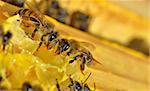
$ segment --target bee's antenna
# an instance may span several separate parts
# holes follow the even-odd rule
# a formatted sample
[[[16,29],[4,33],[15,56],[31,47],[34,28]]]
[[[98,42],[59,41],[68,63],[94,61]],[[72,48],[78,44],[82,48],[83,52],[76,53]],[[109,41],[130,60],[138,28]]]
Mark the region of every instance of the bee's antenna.
[[[82,84],[83,84],[88,80],[92,73],[89,73],[88,77],[86,78]]]
[[[102,63],[101,63],[95,59],[93,57],[93,61],[94,61],[99,64],[102,65]]]

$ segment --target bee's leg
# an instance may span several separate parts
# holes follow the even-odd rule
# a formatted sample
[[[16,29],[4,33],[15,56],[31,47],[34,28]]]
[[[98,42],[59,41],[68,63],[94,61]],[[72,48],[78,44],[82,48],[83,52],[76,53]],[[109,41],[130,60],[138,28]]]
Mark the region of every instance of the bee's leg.
[[[58,44],[56,43],[58,43],[60,42],[56,40],[50,47],[49,43],[48,43],[47,47],[49,50],[53,48]]]
[[[82,64],[80,64],[80,69],[82,73],[83,75],[84,73],[83,72],[85,68],[85,66],[82,62]]]
[[[37,52],[38,50],[41,46],[42,44],[42,40],[39,44],[39,45],[36,50]]]
[[[44,40],[44,36],[45,36],[47,35],[42,35],[41,40],[38,47],[37,47],[36,51],[38,51],[38,50],[41,46]]]
[[[3,44],[2,49],[4,51],[6,47],[6,44]]]
[[[57,79],[56,80],[57,84],[56,82],[57,91],[61,91],[60,86]]]
[[[68,62],[71,63],[72,63],[76,60],[73,59]]]
[[[72,91],[73,84],[71,84],[67,86],[71,89],[69,90]],[[74,90],[73,89],[73,91],[74,91]]]
[[[51,48],[49,46],[50,43],[49,42],[47,43],[43,43],[46,45],[47,49]]]
[[[54,52],[58,55],[61,54],[62,49],[60,48],[62,47],[58,46],[56,51]]]
[[[69,79],[70,79],[72,86],[73,84],[73,78],[72,80],[71,75],[69,75]]]
[[[85,69],[85,65],[86,61],[87,60],[83,59],[81,64],[80,65],[80,69],[82,73],[83,75],[84,73],[83,72]]]
[[[73,78],[72,80],[71,75],[69,75],[69,77],[71,84],[68,85],[68,86],[70,89],[70,91],[71,91],[71,86],[72,87],[74,83],[73,82]]]
[[[71,56],[70,55],[73,50],[71,49],[67,52],[67,56]]]
[[[38,30],[38,28],[35,28],[31,36],[32,36],[32,40],[34,38],[35,34]]]
[[[58,44],[57,48],[55,52],[57,55],[61,54],[62,50],[61,45],[60,41],[61,42],[59,39],[57,43],[58,43]]]
[[[80,55],[75,56],[71,61],[70,59],[69,63],[73,63],[74,61],[79,59],[80,57]]]

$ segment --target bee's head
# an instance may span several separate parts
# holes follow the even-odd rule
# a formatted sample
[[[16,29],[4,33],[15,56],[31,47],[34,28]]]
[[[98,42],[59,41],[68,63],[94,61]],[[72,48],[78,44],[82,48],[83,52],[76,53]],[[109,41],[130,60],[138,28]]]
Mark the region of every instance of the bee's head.
[[[58,36],[59,36],[57,32],[52,32],[49,36],[48,40],[51,41],[55,40]]]
[[[80,91],[82,90],[82,87],[80,83],[76,81],[75,82],[75,88],[74,86],[75,90]]]
[[[93,58],[92,54],[87,50],[85,51],[84,51],[82,55],[84,60],[86,60],[87,65],[88,64],[92,62]]]

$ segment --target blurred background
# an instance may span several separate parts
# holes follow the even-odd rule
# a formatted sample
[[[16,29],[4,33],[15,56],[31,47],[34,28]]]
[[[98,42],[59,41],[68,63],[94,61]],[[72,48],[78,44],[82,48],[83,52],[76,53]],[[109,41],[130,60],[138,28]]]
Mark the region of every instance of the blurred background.
[[[148,18],[149,16],[148,12],[148,8],[150,3],[150,0],[107,0],[113,3],[121,6],[135,13],[143,16]]]

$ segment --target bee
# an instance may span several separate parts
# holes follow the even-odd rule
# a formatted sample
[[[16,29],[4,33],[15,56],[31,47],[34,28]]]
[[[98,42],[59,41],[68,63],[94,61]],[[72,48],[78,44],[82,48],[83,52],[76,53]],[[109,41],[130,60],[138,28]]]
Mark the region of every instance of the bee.
[[[2,48],[3,52],[6,48],[6,45],[8,45],[10,40],[12,37],[12,33],[8,31],[5,33],[4,32],[1,26],[0,30],[0,34],[2,46]]]
[[[74,61],[79,60],[81,61],[80,68],[82,72],[82,74],[85,68],[85,64],[89,64],[93,62],[94,61],[100,64],[99,62],[94,59],[91,53],[88,49],[89,48],[84,47],[85,45],[87,46],[92,44],[90,44],[85,42],[81,42],[71,39],[66,39],[62,38],[54,28],[52,29],[48,26],[51,26],[47,21],[41,20],[45,18],[43,17],[44,18],[40,18],[41,14],[36,14],[37,13],[33,11],[29,13],[30,12],[26,10],[24,11],[20,11],[20,15],[24,16],[24,13],[26,17],[28,14],[29,18],[31,15],[34,17],[34,14],[35,16],[35,18],[33,19],[37,19],[37,22],[38,20],[40,24],[41,22],[42,27],[42,30],[41,28],[41,27],[39,27],[42,31],[43,28],[43,31],[47,31],[46,32],[42,32],[41,36],[39,38],[40,42],[38,47],[37,50],[38,52],[38,50],[41,46],[43,43],[47,48],[48,50],[53,49],[51,48],[56,47],[56,49],[55,53],[58,55],[64,54],[70,57],[71,55],[75,55],[72,60],[69,61],[69,63],[73,63]],[[27,5],[32,8],[30,4],[28,3]],[[46,26],[44,25],[42,24],[46,24]],[[36,16],[37,15],[39,15],[39,17],[38,16]],[[32,14],[30,13],[34,13]]]
[[[33,27],[34,25],[34,30],[32,32],[29,37],[32,38],[35,36],[35,33],[40,31],[41,32],[45,34],[50,32],[53,31],[53,24],[51,24],[47,22],[46,21],[43,17],[45,17],[41,14],[39,14],[39,12],[34,11],[36,10],[26,9],[21,9],[15,13],[16,14],[14,15],[19,14],[20,18],[21,16],[22,21],[21,24],[22,22],[24,26],[28,28],[31,20]]]
[[[28,28],[29,27],[32,25],[34,25],[34,30],[32,31],[31,38],[33,38],[36,32],[39,30],[41,23],[39,19],[39,17],[36,13],[29,9],[20,9],[20,10],[15,13],[15,14],[19,14],[20,18],[21,16],[22,21],[21,22],[24,26]],[[29,22],[30,21],[32,22]]]
[[[86,42],[82,42],[76,41],[72,39],[68,40],[70,39],[61,39],[59,42],[57,49],[55,53],[58,54],[58,55],[63,53],[64,52],[68,55],[66,56],[76,55],[68,62],[71,63],[72,63],[76,61],[76,60],[80,60],[81,61],[80,68],[81,72],[83,73],[83,72],[85,68],[85,64],[87,64],[87,65],[92,63],[94,61],[98,63],[98,64],[102,64],[101,63],[94,59],[93,56],[90,51],[86,48],[85,47],[85,46],[91,49],[92,49],[96,48],[92,45]]]
[[[83,83],[77,82],[79,81],[74,81],[69,75],[69,77],[71,84],[67,86],[69,87],[71,91],[73,90],[74,91],[92,91],[86,83],[85,85],[85,83],[91,75],[91,73],[90,73]],[[94,85],[94,91],[95,91],[95,83]]]
[[[77,60],[81,60],[80,68],[82,72],[83,72],[85,68],[85,64],[89,64],[94,60],[95,62],[95,60],[89,50],[85,48],[80,45],[82,43],[74,40],[72,40],[61,38],[57,31],[54,31],[54,28],[53,30],[49,30],[49,28],[44,28],[48,30],[44,30],[46,31],[50,31],[49,32],[43,33],[41,37],[40,38],[40,42],[38,47],[37,50],[38,52],[38,50],[41,46],[42,44],[46,45],[47,49],[49,50],[56,46],[57,46],[57,50],[54,52],[58,55],[59,55],[65,52],[68,55],[66,56],[70,56],[70,54],[73,54],[77,56],[74,56],[72,60],[69,61],[69,63],[72,63]],[[82,42],[83,45],[85,43],[86,45],[90,45],[85,42],[84,43]],[[79,55],[76,55],[77,54]]]
[[[88,30],[89,22],[90,18],[89,15],[83,13],[79,11],[76,11],[72,13],[70,23],[71,26],[79,29],[83,31],[84,31]]]
[[[61,7],[58,1],[56,0],[52,0],[50,4],[51,5],[48,5],[47,9],[48,7],[47,11],[47,15],[52,17],[56,19],[58,21],[65,24],[69,22],[68,18],[69,20],[69,15],[67,11]]]
[[[39,15],[35,12],[31,10],[27,9],[22,9],[18,11],[18,13],[23,20],[26,19],[24,20],[28,20],[34,22],[35,28],[32,33],[28,35],[29,37],[29,38],[33,39],[33,36],[34,38],[36,32],[41,32],[41,37],[40,35],[38,40],[40,41],[38,48],[37,47],[37,52],[38,50],[41,46],[43,43],[47,46],[48,49],[51,49],[53,46],[54,45],[57,44],[58,40],[57,41],[57,37],[59,37],[59,34],[55,31],[53,29],[53,25],[52,25],[48,23],[43,20],[42,19],[40,16],[36,16]],[[50,45],[51,43],[52,45]]]

